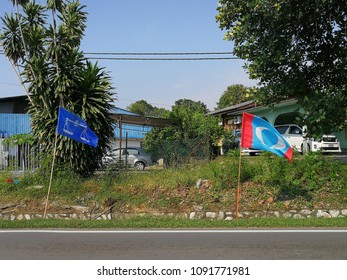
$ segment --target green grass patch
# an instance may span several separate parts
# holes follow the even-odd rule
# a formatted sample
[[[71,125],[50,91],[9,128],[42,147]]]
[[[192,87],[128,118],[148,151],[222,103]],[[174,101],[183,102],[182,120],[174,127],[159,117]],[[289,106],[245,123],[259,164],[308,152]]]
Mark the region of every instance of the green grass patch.
[[[330,227],[334,227],[338,228],[347,227],[347,217],[337,218],[317,218],[301,219],[279,218],[255,218],[251,219],[223,220],[197,220],[179,219],[171,217],[161,217],[138,216],[130,218],[125,218],[113,220],[76,220],[38,219],[32,220],[10,221],[0,220],[0,229],[22,228],[20,229],[66,228],[93,229],[173,229],[177,228],[181,229],[190,228],[204,229],[219,228],[299,228],[303,227],[307,228]]]

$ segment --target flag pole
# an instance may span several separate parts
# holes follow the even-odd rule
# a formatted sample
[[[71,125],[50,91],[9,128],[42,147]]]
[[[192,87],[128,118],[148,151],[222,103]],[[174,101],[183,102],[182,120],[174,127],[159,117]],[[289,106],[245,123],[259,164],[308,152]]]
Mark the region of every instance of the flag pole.
[[[241,164],[242,154],[241,149],[241,145],[240,143],[240,148],[239,150],[240,154],[239,159],[238,176],[238,182],[237,187],[235,191],[235,218],[238,219],[239,207],[239,194],[240,188],[241,170]]]
[[[51,171],[49,184],[47,196],[45,206],[43,218],[46,218],[47,211],[49,198],[52,183],[53,175],[54,168],[56,156],[57,142],[58,133],[56,129],[55,136],[55,141],[53,153],[53,157],[52,162]]]

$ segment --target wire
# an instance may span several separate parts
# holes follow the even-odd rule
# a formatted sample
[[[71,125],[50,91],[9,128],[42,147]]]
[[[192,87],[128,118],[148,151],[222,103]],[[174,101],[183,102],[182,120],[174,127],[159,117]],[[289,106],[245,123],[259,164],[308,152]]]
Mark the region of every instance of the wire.
[[[196,60],[235,60],[240,58],[234,57],[209,57],[189,58],[133,58],[127,57],[123,58],[111,57],[86,57],[86,59],[97,60],[124,60],[143,61],[186,61],[191,60],[189,61]]]
[[[241,58],[232,56],[230,57],[216,57],[216,55],[231,55],[233,52],[85,52],[86,59],[95,60],[107,60],[140,61],[177,61],[210,60],[236,60]],[[194,56],[198,55],[203,56],[209,55],[207,56],[213,55],[213,57],[165,57],[157,58],[151,57],[153,58],[141,57],[115,57],[118,56],[126,56],[124,55],[131,56]],[[4,50],[0,50],[0,54],[4,54]],[[112,57],[102,57],[106,55],[110,56]]]
[[[172,55],[217,55],[234,54],[231,52],[85,52],[85,54],[90,55],[117,55],[115,56],[122,55],[128,55],[135,56],[139,55],[143,56],[148,55],[163,55],[165,56]]]

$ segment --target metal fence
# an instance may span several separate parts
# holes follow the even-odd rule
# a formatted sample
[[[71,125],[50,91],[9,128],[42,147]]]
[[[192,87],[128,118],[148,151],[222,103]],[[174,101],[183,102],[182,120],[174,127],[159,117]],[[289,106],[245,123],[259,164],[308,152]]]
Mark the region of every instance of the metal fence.
[[[193,160],[209,160],[216,156],[218,152],[211,144],[209,136],[196,139],[167,140],[157,142],[155,149],[151,150],[152,156],[155,161],[161,159],[163,162],[164,167],[178,167],[189,163]]]
[[[13,135],[10,134],[0,134],[0,171],[10,170],[11,171],[32,171],[39,167],[39,150],[37,147],[26,144],[18,145],[6,143],[5,139]]]

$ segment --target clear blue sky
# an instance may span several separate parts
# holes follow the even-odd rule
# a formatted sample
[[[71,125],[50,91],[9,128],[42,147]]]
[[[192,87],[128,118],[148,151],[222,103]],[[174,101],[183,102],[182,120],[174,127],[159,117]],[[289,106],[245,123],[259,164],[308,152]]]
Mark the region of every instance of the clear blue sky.
[[[81,47],[84,52],[225,52],[232,51],[233,43],[223,40],[224,32],[219,29],[215,19],[218,0],[80,0],[86,7],[88,14],[87,28]],[[131,103],[143,99],[155,106],[169,109],[177,99],[185,98],[204,102],[212,111],[216,106],[216,102],[229,85],[240,83],[246,86],[256,85],[255,81],[249,80],[246,72],[242,67],[245,62],[240,60],[176,61],[137,61],[99,60],[99,65],[104,66],[111,76],[113,85],[116,89],[118,100],[115,105],[124,109]],[[25,94],[4,55],[0,55],[0,96],[5,97]],[[13,10],[9,0],[0,0],[0,15]]]

